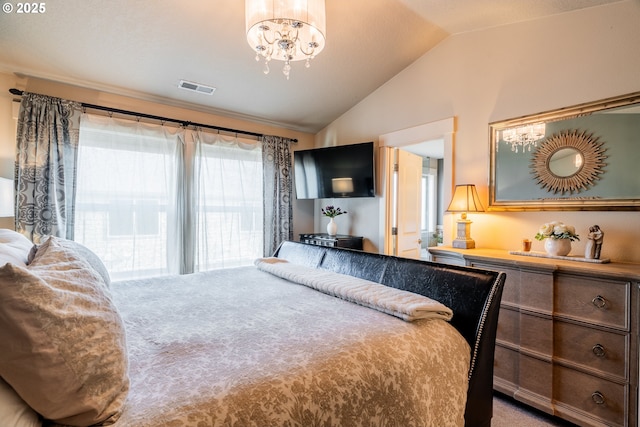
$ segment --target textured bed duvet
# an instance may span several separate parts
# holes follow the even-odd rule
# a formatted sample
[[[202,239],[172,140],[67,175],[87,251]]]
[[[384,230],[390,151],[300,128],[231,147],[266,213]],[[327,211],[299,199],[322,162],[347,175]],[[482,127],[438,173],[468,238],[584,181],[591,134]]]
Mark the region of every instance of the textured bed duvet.
[[[446,320],[448,312],[407,321],[396,316],[399,309],[392,300],[406,300],[401,305],[414,313],[426,304],[411,299],[411,295],[393,295],[391,300],[362,302],[349,296],[351,291],[333,288],[321,290],[280,277],[255,266],[251,266],[182,276],[118,282],[111,284],[113,299],[124,321],[129,357],[130,388],[123,414],[114,426],[120,427],[307,426],[463,426],[470,361],[470,349],[466,341]],[[291,276],[310,277],[306,272],[297,270]],[[333,278],[325,277],[315,281],[322,284]]]

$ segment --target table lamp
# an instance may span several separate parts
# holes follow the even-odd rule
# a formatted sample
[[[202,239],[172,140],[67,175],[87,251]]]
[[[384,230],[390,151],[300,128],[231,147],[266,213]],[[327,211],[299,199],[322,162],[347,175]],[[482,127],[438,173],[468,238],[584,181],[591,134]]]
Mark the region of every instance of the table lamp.
[[[484,210],[477,193],[475,185],[471,184],[465,184],[461,185],[456,185],[452,199],[448,207],[447,212],[461,212],[460,218],[457,222],[457,237],[453,240],[452,245],[455,248],[459,248],[466,249],[475,248],[475,242],[470,235],[470,225],[472,221],[467,219],[467,212],[483,212]]]

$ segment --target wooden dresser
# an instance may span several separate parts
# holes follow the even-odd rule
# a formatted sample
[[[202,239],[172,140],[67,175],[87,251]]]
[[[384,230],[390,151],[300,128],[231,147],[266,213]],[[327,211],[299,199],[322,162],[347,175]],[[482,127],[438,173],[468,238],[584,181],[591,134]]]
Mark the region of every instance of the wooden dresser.
[[[600,264],[526,256],[510,255],[507,251],[483,249],[457,249],[449,247],[429,248],[434,262],[472,266],[503,271],[507,274],[499,320],[494,367],[494,389],[534,407],[582,426],[638,426],[638,321],[640,265],[616,263]]]

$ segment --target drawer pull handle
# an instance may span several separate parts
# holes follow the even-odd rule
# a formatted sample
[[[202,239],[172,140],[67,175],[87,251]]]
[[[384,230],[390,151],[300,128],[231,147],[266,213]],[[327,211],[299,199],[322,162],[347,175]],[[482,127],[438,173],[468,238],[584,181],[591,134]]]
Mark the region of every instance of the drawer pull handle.
[[[598,405],[602,405],[605,403],[605,399],[602,393],[598,391],[596,391],[592,393],[592,400]]]
[[[605,298],[600,295],[598,295],[592,299],[592,304],[596,307],[601,309],[605,307],[607,302]]]
[[[592,347],[592,349],[593,353],[598,357],[602,358],[603,357],[606,355],[606,351],[604,347],[600,344],[597,344]]]

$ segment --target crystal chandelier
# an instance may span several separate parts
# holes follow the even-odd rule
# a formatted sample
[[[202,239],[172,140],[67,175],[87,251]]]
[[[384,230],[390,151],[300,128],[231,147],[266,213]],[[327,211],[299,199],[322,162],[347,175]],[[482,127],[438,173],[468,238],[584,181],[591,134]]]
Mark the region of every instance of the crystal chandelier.
[[[308,68],[312,59],[323,50],[325,43],[326,26],[325,17],[325,0],[245,0],[246,29],[248,43],[256,53],[256,61],[264,58],[264,73],[269,74],[269,62],[273,59],[284,61],[283,73],[288,80],[291,68],[291,62],[295,61],[306,60],[305,66]]]
[[[545,137],[545,129],[546,127],[544,123],[536,123],[512,128],[504,129],[502,132],[502,140],[511,145],[511,150],[517,153],[521,147],[523,153],[526,151],[531,151],[532,147],[537,147],[537,142]]]

